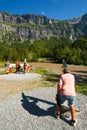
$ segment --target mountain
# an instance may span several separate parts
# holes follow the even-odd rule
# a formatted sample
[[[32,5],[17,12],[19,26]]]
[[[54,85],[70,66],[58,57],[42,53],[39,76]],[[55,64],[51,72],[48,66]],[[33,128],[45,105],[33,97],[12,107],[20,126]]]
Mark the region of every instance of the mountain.
[[[74,17],[76,18],[68,19],[68,22],[72,24],[76,24],[79,23],[82,17]]]
[[[47,18],[46,16],[40,15],[27,14],[23,15],[13,15],[9,13],[5,12],[0,12],[0,40],[1,42],[5,41],[10,43],[11,42],[19,41],[34,40],[41,38],[53,36],[53,37],[57,37],[58,39],[63,38],[74,40],[80,37],[87,37],[87,14],[84,15],[84,16],[71,19],[67,20],[58,20]]]

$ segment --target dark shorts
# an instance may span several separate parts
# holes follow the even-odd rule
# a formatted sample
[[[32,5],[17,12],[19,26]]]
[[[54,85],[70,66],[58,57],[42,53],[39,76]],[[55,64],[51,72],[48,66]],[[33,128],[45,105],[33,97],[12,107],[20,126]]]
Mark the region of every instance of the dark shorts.
[[[70,107],[74,105],[75,96],[66,96],[60,95],[59,97],[59,101],[56,103],[60,105],[63,104],[66,100],[68,103],[69,108]]]

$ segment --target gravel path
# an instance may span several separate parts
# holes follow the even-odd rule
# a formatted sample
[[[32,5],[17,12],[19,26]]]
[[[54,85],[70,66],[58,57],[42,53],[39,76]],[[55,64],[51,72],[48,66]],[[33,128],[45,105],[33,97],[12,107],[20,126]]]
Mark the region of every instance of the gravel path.
[[[70,115],[69,111],[65,108],[67,107],[63,107],[62,116],[62,118],[58,120],[56,119],[54,114],[55,108],[55,99],[56,87],[52,88],[52,87],[47,88],[38,87],[40,88],[31,89],[33,90],[23,92],[19,94],[16,94],[12,96],[9,96],[8,98],[1,101],[0,102],[0,130],[87,130],[87,96],[81,95],[82,94],[77,94],[77,97],[75,102],[76,108],[76,110],[80,110],[80,114],[79,112],[76,112],[77,119],[78,123],[76,127],[75,128],[70,125],[70,117],[66,117]],[[67,103],[63,104],[66,105],[66,104]]]
[[[6,80],[4,81],[8,80],[6,81],[10,80],[14,80],[17,81],[15,80],[19,81],[23,80],[34,81],[41,80],[41,75],[36,73],[28,73],[22,74],[24,73],[19,74],[13,73],[9,73],[11,74],[6,74],[0,75],[0,80]]]

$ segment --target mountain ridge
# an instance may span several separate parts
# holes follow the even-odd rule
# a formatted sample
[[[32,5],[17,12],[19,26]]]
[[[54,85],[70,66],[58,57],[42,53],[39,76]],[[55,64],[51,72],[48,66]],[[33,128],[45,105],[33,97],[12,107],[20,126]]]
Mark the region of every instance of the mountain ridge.
[[[85,37],[87,36],[87,32],[86,32],[85,28],[87,25],[87,20],[86,22],[87,16],[87,14],[83,15],[85,16],[70,19],[68,20],[58,20],[47,18],[46,16],[40,15],[29,14],[21,15],[16,14],[14,15],[4,11],[3,11],[1,12],[0,13],[0,40],[1,42],[5,40],[14,42],[15,41],[21,41],[32,40],[36,40],[40,38],[49,37],[53,36],[59,39],[64,38],[72,40],[74,40],[80,37]],[[84,20],[85,18],[85,22]],[[81,25],[83,26],[80,26]]]

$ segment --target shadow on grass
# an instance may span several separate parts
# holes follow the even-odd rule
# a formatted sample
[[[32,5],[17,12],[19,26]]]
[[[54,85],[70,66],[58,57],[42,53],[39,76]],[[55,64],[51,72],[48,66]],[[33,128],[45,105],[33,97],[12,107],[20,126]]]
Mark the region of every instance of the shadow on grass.
[[[74,74],[75,76],[76,85],[87,85],[87,75]]]
[[[71,70],[72,74],[76,75],[75,76],[76,84],[79,85],[87,85],[87,70],[72,70],[72,72]]]
[[[83,73],[83,74],[87,73],[87,71],[85,70],[72,70],[72,72],[75,72],[79,74],[79,73]]]
[[[49,73],[51,74],[46,74],[44,75],[46,80],[52,82],[58,82],[58,80],[60,76],[61,75],[53,74]]]

